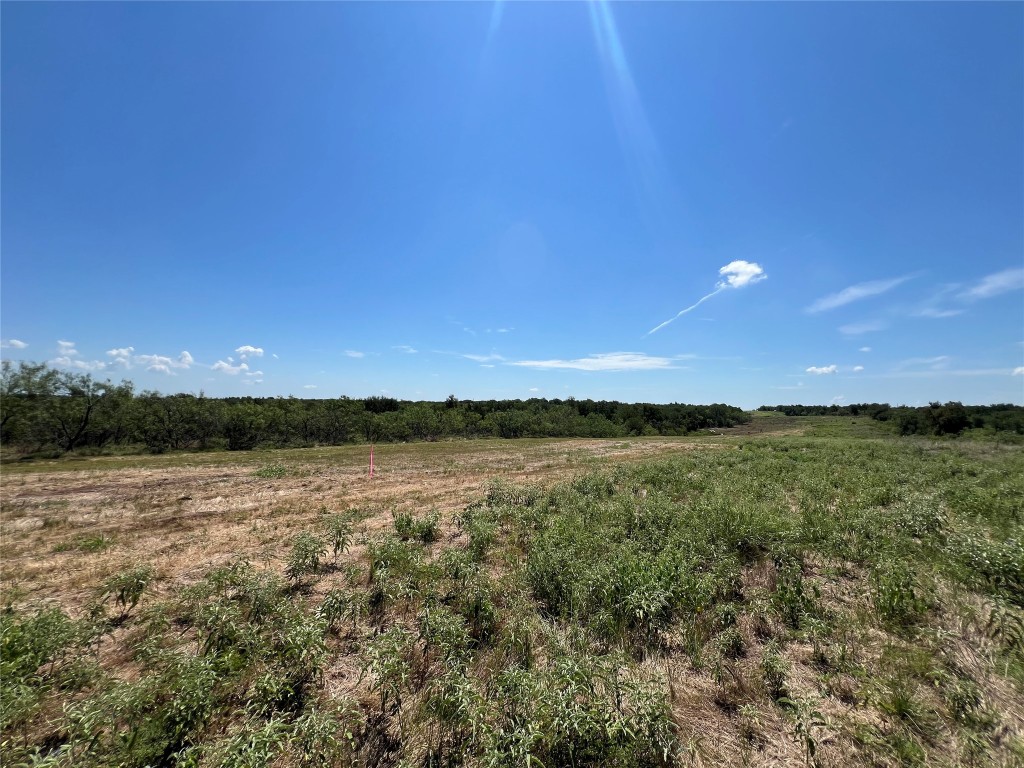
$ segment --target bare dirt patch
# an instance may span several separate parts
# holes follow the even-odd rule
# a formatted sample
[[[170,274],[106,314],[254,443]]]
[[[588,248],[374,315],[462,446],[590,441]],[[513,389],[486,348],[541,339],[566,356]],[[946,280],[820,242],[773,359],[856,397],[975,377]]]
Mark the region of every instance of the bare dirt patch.
[[[152,564],[163,581],[181,585],[192,582],[211,568],[241,556],[270,563],[285,557],[290,537],[312,523],[322,508],[339,511],[353,506],[371,511],[362,528],[368,532],[391,524],[392,510],[439,511],[444,519],[484,493],[493,477],[545,485],[618,462],[631,462],[683,450],[722,448],[723,441],[662,438],[622,440],[527,440],[378,446],[376,453],[377,475],[371,480],[367,475],[365,446],[233,454],[95,460],[54,464],[52,468],[5,469],[0,498],[0,581],[7,601],[56,600],[72,610],[86,602],[99,582],[116,571],[143,563]],[[75,543],[101,537],[110,543],[96,553]],[[278,467],[282,477],[259,477],[260,468]]]

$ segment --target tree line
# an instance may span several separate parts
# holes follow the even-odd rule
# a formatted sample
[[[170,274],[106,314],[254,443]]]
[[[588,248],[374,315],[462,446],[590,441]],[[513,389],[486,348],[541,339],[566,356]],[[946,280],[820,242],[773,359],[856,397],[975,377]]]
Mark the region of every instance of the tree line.
[[[296,447],[367,442],[427,441],[456,438],[587,437],[620,437],[646,435],[680,435],[711,428],[724,428],[751,420],[740,408],[722,404],[704,405],[630,403],[569,399],[487,400],[460,400],[453,395],[443,402],[407,401],[386,397],[316,399],[243,397],[210,398],[203,395],[135,392],[132,382],[100,381],[91,375],[55,369],[41,363],[3,361],[0,383],[0,444],[26,454],[61,454],[69,451],[145,449],[152,452],[217,449],[244,450],[266,447]]]
[[[970,429],[983,429],[1024,435],[1024,407],[1011,404],[977,405],[964,405],[956,400],[944,403],[933,402],[926,406],[917,407],[903,406],[891,406],[887,403],[871,403],[823,406],[805,405],[792,405],[760,406],[759,411],[777,411],[790,416],[823,415],[866,416],[878,421],[891,423],[896,433],[902,435],[959,435]]]

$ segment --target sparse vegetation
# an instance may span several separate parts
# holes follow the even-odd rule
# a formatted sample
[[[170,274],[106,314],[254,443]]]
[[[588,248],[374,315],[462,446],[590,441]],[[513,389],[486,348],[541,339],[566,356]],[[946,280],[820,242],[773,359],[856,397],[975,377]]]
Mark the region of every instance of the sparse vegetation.
[[[110,554],[84,543],[107,534],[61,535],[63,558],[108,557],[114,566],[97,576],[86,601],[43,602],[15,593],[1,614],[0,720],[4,764],[220,766],[405,765],[643,766],[703,764],[910,765],[1012,765],[1019,756],[1024,717],[1024,608],[1021,603],[1024,456],[1015,445],[789,436],[689,445],[675,455],[615,466],[593,464],[553,484],[493,480],[464,498],[455,515],[407,500],[390,506],[284,511],[267,520],[243,521],[261,546],[179,574],[147,564],[116,570],[131,540],[120,535]]]

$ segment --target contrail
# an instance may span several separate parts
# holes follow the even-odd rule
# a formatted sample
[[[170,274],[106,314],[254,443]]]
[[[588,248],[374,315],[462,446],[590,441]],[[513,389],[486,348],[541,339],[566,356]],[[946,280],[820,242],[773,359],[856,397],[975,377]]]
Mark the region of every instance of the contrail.
[[[714,291],[701,299],[691,306],[680,311],[677,315],[655,327],[644,336],[648,336],[663,328],[683,315],[691,311],[707,300],[725,289],[735,289],[759,282],[767,278],[763,268],[757,263],[744,260],[735,260],[719,269],[719,273],[723,279],[719,280]]]
[[[711,293],[703,297],[693,305],[680,311],[676,316],[665,321],[644,335],[648,336],[651,335],[669,324],[683,315],[691,311],[707,300],[723,290],[726,286],[723,285]]]

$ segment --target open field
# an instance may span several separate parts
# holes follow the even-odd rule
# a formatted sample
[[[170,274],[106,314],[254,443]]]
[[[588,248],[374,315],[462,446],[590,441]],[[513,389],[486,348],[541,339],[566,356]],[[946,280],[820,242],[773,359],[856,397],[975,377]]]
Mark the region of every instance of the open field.
[[[367,446],[268,451],[58,460],[6,466],[0,499],[4,510],[0,573],[4,588],[15,595],[80,603],[89,599],[96,582],[127,565],[145,562],[180,580],[196,579],[196,574],[241,554],[269,562],[287,556],[280,541],[314,523],[322,506],[336,511],[356,506],[369,512],[362,527],[373,531],[391,525],[392,511],[419,512],[436,509],[448,520],[473,499],[481,497],[492,478],[547,483],[621,462],[630,462],[698,447],[696,441],[680,438],[645,438],[630,440],[490,440],[456,443],[417,443],[376,447],[376,478],[369,480]],[[76,542],[102,539],[112,544],[84,554]],[[714,443],[703,442],[700,449],[713,448]]]
[[[0,719],[4,765],[546,765],[1020,765],[1024,755],[1024,450],[1012,446],[889,438],[868,420],[793,418],[771,413],[718,436],[613,440],[534,440],[407,444],[377,448],[378,477],[366,478],[366,447],[78,459],[4,465],[2,491],[3,674]]]

